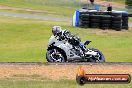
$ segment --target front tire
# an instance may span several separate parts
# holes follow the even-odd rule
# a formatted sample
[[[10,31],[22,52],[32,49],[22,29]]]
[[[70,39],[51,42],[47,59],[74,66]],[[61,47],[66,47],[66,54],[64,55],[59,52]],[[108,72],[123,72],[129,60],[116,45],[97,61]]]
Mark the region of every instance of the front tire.
[[[46,58],[48,62],[61,62],[59,63],[63,62],[62,63],[65,62],[66,62],[65,57],[62,51],[55,48],[48,50],[46,54]]]

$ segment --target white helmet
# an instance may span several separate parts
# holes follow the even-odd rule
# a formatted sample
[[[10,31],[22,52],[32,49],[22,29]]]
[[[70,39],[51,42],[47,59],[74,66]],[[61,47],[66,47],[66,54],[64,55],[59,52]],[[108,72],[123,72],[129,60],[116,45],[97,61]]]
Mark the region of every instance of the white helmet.
[[[62,30],[60,26],[53,26],[52,28],[52,32],[54,36],[61,32],[62,32]]]

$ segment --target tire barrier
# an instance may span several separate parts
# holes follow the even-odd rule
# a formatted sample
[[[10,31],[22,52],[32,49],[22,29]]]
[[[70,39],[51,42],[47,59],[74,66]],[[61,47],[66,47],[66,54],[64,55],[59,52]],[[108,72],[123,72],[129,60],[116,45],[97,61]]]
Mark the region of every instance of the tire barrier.
[[[82,11],[80,11],[76,14],[76,18],[77,18],[79,22],[74,22],[79,24],[77,26],[77,27],[88,28],[99,28],[104,30],[107,29],[112,29],[117,31],[121,31],[123,29],[128,30],[129,26],[128,28],[128,22],[129,16],[127,12],[123,11],[116,11],[108,12],[104,12],[92,11],[94,12],[90,11],[84,11],[86,12]]]

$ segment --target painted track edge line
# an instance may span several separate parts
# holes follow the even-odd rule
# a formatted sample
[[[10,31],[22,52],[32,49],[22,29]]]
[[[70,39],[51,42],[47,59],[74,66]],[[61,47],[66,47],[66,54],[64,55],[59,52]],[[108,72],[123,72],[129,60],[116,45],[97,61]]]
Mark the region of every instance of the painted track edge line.
[[[84,62],[80,62],[76,63],[78,62],[70,63],[56,63],[42,62],[0,62],[0,65],[132,65],[132,62],[112,62],[98,63]]]

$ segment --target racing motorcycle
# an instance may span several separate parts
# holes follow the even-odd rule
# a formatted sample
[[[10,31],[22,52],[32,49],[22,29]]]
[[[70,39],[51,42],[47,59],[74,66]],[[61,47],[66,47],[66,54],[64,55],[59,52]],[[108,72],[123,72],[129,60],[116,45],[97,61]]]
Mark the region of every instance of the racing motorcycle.
[[[63,34],[58,34],[58,37],[52,38],[49,39],[48,47],[47,50],[46,54],[46,58],[48,62],[105,62],[105,58],[103,54],[98,49],[92,48],[86,48],[86,44],[87,46],[91,41],[88,40],[83,43],[81,42],[80,38],[74,35],[67,31],[64,31],[63,36],[61,35]]]

